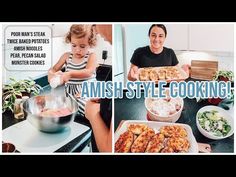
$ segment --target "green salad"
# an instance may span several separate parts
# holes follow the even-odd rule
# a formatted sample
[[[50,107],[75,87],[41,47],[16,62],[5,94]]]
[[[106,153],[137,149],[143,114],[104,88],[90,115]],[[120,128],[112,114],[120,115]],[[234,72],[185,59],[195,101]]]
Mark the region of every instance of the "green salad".
[[[198,120],[201,127],[208,132],[215,136],[222,137],[226,136],[230,131],[231,130],[231,126],[230,126],[225,118],[223,118],[219,112],[215,110],[211,110],[213,111],[207,111],[200,113],[198,113]]]

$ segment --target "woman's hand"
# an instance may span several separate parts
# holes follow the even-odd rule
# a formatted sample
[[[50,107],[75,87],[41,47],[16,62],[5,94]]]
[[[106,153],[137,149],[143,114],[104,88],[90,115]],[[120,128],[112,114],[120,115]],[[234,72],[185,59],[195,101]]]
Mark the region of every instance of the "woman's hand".
[[[135,79],[136,81],[138,77],[138,67],[133,67],[131,71],[131,77]]]
[[[90,121],[97,117],[100,111],[100,106],[99,99],[90,99],[90,100],[86,102],[85,109],[85,117]]]
[[[191,66],[188,64],[184,64],[184,66],[183,64],[181,68],[185,71],[188,76],[190,76],[190,74]]]
[[[138,78],[138,73],[139,75],[138,71],[138,67],[132,64],[129,72],[128,79],[131,81],[136,81]]]

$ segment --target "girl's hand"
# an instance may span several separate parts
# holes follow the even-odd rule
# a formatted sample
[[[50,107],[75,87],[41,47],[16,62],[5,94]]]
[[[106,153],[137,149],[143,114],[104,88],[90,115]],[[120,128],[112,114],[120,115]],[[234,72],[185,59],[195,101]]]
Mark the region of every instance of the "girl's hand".
[[[61,78],[63,82],[64,83],[68,82],[71,77],[70,72],[65,72],[61,74]]]
[[[58,71],[54,74],[61,75],[63,75],[63,72],[62,71]]]
[[[49,84],[51,80],[55,75],[55,73],[51,68],[48,72],[48,80]]]

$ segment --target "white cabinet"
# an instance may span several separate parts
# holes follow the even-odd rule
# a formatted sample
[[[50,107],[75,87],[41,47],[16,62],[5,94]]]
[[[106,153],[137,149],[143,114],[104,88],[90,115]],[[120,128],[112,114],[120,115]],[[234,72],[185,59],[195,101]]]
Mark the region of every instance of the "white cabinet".
[[[190,24],[189,27],[189,50],[213,51],[218,51],[233,52],[234,50],[234,25],[232,24]]]
[[[188,50],[188,25],[186,24],[166,24],[167,33],[167,37],[165,42],[165,46],[174,50]]]
[[[165,46],[169,47],[175,50],[191,50],[206,51],[229,52],[233,52],[234,50],[234,25],[232,24],[166,24],[167,32],[167,37],[165,42]]]

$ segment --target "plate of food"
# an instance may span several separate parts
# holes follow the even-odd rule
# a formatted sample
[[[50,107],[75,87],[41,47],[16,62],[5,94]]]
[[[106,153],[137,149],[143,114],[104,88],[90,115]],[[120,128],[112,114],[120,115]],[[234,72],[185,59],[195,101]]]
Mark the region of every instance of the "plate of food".
[[[170,122],[176,122],[180,117],[183,109],[184,103],[183,98],[173,98],[169,97],[165,98],[152,98],[149,97],[145,98],[145,106],[148,113],[148,117],[153,121]]]
[[[115,153],[198,153],[198,145],[195,138],[189,125],[177,123],[158,122],[146,121],[137,121],[129,120],[125,121],[115,133]]]
[[[198,130],[206,137],[211,139],[218,140],[230,137],[234,132],[234,121],[231,115],[225,110],[217,106],[204,106],[206,107],[202,107],[197,113],[196,118],[196,122]]]
[[[165,81],[169,82],[174,81],[182,81],[188,78],[188,76],[186,72],[182,69],[176,66],[167,66],[165,67],[152,67],[140,68],[138,72],[139,73],[138,76],[137,80],[142,81],[153,81],[157,83],[161,80],[161,81]]]

